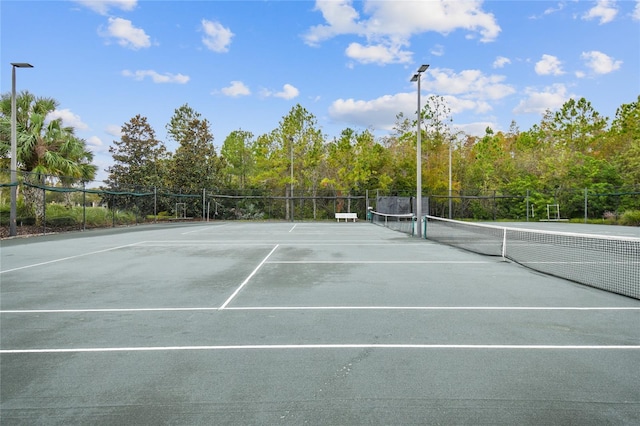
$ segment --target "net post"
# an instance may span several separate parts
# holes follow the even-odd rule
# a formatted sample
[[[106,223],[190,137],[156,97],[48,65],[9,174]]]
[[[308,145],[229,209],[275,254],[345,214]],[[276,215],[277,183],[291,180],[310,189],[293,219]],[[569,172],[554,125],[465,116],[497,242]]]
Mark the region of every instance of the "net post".
[[[506,255],[507,237],[507,228],[503,228],[503,233],[502,252],[502,257],[504,261],[506,259]]]

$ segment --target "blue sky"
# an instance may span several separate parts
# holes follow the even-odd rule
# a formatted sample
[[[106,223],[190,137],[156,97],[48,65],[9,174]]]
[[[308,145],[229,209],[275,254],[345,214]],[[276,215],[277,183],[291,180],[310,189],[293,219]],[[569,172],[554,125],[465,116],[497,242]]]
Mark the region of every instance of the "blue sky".
[[[415,117],[418,87],[409,80],[421,64],[430,64],[422,79],[422,102],[430,95],[443,96],[452,112],[453,126],[470,134],[482,135],[486,126],[506,131],[514,120],[522,131],[539,122],[545,110],[555,110],[570,98],[586,97],[600,114],[613,118],[618,105],[635,101],[640,93],[640,0],[561,1],[391,1],[148,1],[144,0],[32,1],[2,1],[0,5],[1,45],[0,83],[3,94],[11,90],[11,62],[30,62],[34,69],[17,69],[17,90],[55,98],[60,104],[54,115],[75,128],[93,151],[101,180],[111,160],[108,147],[119,135],[120,127],[138,113],[148,118],[157,135],[173,151],[176,145],[167,140],[165,126],[177,108],[187,103],[209,120],[218,149],[231,131],[239,129],[250,131],[256,136],[272,131],[296,103],[315,115],[319,125],[330,140],[348,126],[359,131],[371,128],[379,137],[390,131],[399,112]]]

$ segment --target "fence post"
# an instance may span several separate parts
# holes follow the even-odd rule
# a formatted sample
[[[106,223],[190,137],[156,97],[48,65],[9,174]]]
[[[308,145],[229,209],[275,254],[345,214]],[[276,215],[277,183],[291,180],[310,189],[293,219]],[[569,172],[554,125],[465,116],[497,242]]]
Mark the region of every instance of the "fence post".
[[[157,223],[157,186],[154,186],[154,223]]]
[[[83,186],[83,231],[86,231],[86,184],[83,180],[82,184]]]
[[[586,224],[588,221],[588,190],[586,187],[584,190],[584,223]]]
[[[42,200],[43,206],[43,235],[46,235],[46,190],[43,183],[42,193],[43,191],[43,202]]]
[[[530,207],[530,201],[529,197],[530,195],[530,191],[531,190],[527,189],[526,194],[526,221],[529,222],[530,215],[529,211]]]

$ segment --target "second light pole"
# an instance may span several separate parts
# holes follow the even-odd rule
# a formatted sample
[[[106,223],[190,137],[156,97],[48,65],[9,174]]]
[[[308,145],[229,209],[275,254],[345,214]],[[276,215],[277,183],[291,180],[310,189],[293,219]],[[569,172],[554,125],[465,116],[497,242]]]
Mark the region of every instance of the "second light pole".
[[[422,181],[421,148],[421,105],[420,101],[421,93],[421,75],[428,69],[429,65],[421,65],[418,70],[411,79],[411,82],[417,82],[417,102],[418,106],[417,113],[418,117],[417,124],[417,157],[416,162],[417,166],[416,177],[416,215],[417,219],[416,234],[418,238],[422,238]]]
[[[10,178],[11,182],[10,203],[9,235],[13,237],[17,235],[17,168],[17,113],[16,108],[16,68],[33,68],[33,65],[26,63],[11,63],[12,67],[12,80],[11,103],[11,142]]]

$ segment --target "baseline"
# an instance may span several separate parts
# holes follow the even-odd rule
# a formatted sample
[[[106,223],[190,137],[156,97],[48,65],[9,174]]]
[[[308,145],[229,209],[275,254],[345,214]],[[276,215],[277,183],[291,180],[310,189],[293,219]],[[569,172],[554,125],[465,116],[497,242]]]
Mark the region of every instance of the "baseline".
[[[411,349],[436,350],[561,350],[640,350],[640,345],[511,345],[455,344],[451,345],[443,344],[298,344],[285,344],[281,345],[230,345],[208,346],[175,346],[153,347],[119,347],[87,348],[67,348],[33,349],[0,350],[0,354],[72,353],[143,352],[174,351],[206,351],[239,350],[286,350],[341,349]]]
[[[225,307],[224,310],[232,311],[352,311],[392,310],[399,311],[403,310],[410,311],[535,311],[640,311],[640,307],[600,307],[596,306],[586,307],[542,307],[530,306],[526,307],[508,306],[275,306],[249,307]],[[224,309],[220,307],[181,307],[169,308],[98,308],[76,309],[51,309],[29,310],[0,310],[0,314],[60,314],[95,313],[176,312],[194,312],[219,311]]]

